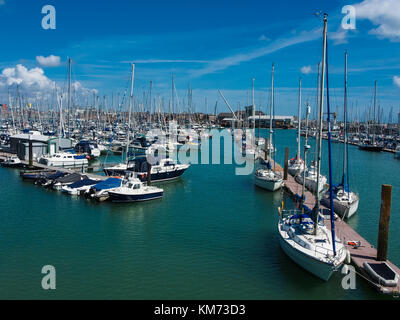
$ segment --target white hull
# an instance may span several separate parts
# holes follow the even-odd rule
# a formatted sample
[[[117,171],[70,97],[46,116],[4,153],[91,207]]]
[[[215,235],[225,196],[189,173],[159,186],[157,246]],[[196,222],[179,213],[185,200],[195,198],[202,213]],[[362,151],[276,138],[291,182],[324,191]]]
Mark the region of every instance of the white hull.
[[[255,184],[259,187],[265,189],[269,191],[275,191],[280,189],[283,185],[283,180],[279,180],[275,181],[267,178],[255,176]]]
[[[351,203],[339,201],[338,199],[334,199],[333,203],[334,211],[340,218],[347,218],[347,219],[351,217],[357,212],[359,204],[359,200],[357,196],[357,199]],[[322,199],[321,203],[328,207],[330,206],[329,199],[329,197],[327,197]]]
[[[280,245],[282,249],[287,255],[292,260],[301,267],[317,277],[325,281],[329,280],[334,271],[338,269],[343,263],[346,256],[346,252],[343,246],[338,244],[340,243],[336,240],[338,250],[335,259],[331,254],[333,253],[322,247],[316,248],[314,243],[312,248],[305,249],[310,246],[310,242],[304,247],[304,240],[302,240],[298,237],[294,238],[289,236],[288,231],[284,229],[282,224],[278,222],[278,229]],[[331,256],[329,259],[327,255]],[[324,233],[329,231],[326,230]]]
[[[332,265],[324,263],[320,261],[302,253],[294,248],[280,235],[279,239],[281,248],[285,253],[288,257],[301,267],[317,277],[325,281],[329,280],[334,271]]]

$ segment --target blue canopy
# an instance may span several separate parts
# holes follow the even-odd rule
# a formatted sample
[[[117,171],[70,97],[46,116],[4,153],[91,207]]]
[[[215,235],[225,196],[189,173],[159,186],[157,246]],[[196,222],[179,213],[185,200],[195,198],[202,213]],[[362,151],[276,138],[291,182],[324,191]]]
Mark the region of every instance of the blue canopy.
[[[90,179],[85,179],[83,180],[78,181],[74,183],[73,183],[70,185],[68,187],[73,189],[96,184],[99,181]]]
[[[49,176],[48,179],[51,180],[55,180],[62,177],[66,175],[67,174],[59,171],[54,174]]]
[[[94,189],[98,191],[110,189],[120,187],[122,182],[121,179],[117,178],[109,178],[106,180],[96,184],[93,188]]]

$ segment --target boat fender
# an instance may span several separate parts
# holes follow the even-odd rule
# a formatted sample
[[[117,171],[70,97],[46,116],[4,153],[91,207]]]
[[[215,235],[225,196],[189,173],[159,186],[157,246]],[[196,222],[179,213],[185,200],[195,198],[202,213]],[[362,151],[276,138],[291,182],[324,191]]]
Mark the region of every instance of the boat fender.
[[[346,250],[346,263],[349,264],[351,263],[351,255],[349,251],[350,250]]]

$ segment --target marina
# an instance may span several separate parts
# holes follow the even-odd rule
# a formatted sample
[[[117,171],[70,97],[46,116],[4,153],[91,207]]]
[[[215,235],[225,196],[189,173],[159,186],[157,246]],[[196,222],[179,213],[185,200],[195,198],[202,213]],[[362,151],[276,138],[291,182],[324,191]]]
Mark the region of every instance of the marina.
[[[400,12],[400,5],[391,0],[355,0],[347,5],[329,2],[319,10],[314,3],[256,3],[236,5],[219,2],[192,4],[122,2],[118,0],[111,7],[97,2],[95,12],[86,0],[79,3],[72,18],[65,20],[71,8],[60,1],[41,7],[23,0],[26,11],[41,9],[43,19],[37,31],[22,11],[18,16],[20,27],[3,33],[6,47],[0,70],[0,273],[0,300],[161,300],[158,307],[150,306],[154,316],[171,315],[202,316],[201,300],[217,302],[203,314],[214,313],[218,301],[251,300],[379,300],[398,301],[400,297],[400,113],[400,60],[396,55],[400,36],[391,32],[400,26],[393,12]],[[0,15],[7,26],[20,8],[9,0],[0,0]],[[227,315],[248,316],[254,312],[244,304],[227,304]],[[191,307],[174,305],[175,300],[201,301]]]

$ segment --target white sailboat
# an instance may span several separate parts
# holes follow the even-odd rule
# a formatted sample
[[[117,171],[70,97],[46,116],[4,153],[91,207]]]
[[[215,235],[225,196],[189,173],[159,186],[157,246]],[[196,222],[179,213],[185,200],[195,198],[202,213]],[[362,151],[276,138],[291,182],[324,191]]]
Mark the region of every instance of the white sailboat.
[[[343,244],[335,235],[335,230],[332,209],[331,212],[331,219],[332,227],[330,232],[326,227],[321,216],[319,206],[320,197],[318,192],[316,192],[316,206],[314,209],[315,216],[314,220],[305,212],[304,201],[304,182],[303,185],[303,196],[300,210],[283,210],[283,208],[279,208],[279,213],[280,217],[278,225],[279,242],[282,249],[294,262],[317,277],[325,281],[329,280],[333,272],[339,268],[343,263],[346,257],[346,250]],[[327,30],[327,16],[324,14],[324,26],[322,71],[320,99],[320,114],[319,119],[320,129],[318,149],[317,176],[319,181],[319,175],[321,159],[322,126],[325,66]]]
[[[255,184],[260,187],[269,191],[274,191],[278,190],[282,187],[284,182],[283,179],[282,174],[276,171],[274,167],[273,169],[269,160],[270,154],[271,153],[267,152],[266,162],[262,160],[262,167],[257,170],[256,171],[254,176],[255,180]],[[272,65],[272,82],[271,93],[270,116],[270,121],[269,140],[272,144],[272,138],[273,130],[272,126],[273,120],[272,116],[273,112],[274,100],[274,65]]]
[[[348,157],[348,153],[347,118],[347,52],[345,52],[345,79],[344,102],[344,140],[343,167],[343,171],[342,182],[337,186],[332,186],[333,202],[334,211],[342,218],[349,218],[357,212],[359,204],[359,199],[358,195],[351,191],[350,191],[347,171]],[[321,202],[328,207],[330,204],[330,189],[325,195]]]

